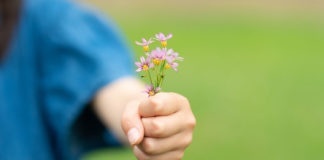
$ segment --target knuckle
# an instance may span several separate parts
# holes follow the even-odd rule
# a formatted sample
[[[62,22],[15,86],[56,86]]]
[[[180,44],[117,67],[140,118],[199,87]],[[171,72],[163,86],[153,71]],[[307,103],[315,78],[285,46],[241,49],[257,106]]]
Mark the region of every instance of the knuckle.
[[[183,96],[181,96],[182,101],[188,106],[190,106],[190,104],[189,99]]]
[[[144,152],[148,154],[154,154],[156,152],[156,148],[154,143],[152,139],[146,138],[145,138],[142,143],[142,147]]]
[[[137,159],[140,160],[149,160],[149,156],[144,153],[140,150],[138,149],[134,149],[133,152]]]
[[[150,159],[147,155],[143,154],[139,154],[141,155],[134,155],[136,156],[138,160],[150,160]]]
[[[158,99],[153,97],[150,101],[150,105],[152,106],[150,106],[154,111],[156,113],[160,113],[162,111],[163,107],[162,101],[158,100]]]
[[[164,124],[157,120],[153,119],[151,123],[152,127],[151,130],[152,128],[151,133],[155,136],[162,136],[164,132],[164,128],[165,128]]]
[[[181,151],[175,155],[175,160],[181,160],[183,158],[184,154],[184,153],[185,152]]]
[[[147,155],[143,154],[137,157],[139,160],[150,160],[150,159]]]
[[[185,104],[184,105],[189,107],[190,105],[190,103],[187,97],[174,93],[172,94],[177,95],[178,99],[178,100],[181,104]]]
[[[190,117],[192,118],[188,118],[187,125],[189,128],[189,129],[193,130],[195,128],[197,121],[196,123],[196,118],[193,116]]]
[[[151,160],[148,156],[144,155],[146,156],[138,157],[139,160]]]
[[[187,137],[186,135],[183,141],[183,144],[184,148],[188,147],[192,142],[193,136],[192,138],[192,134],[189,134]]]

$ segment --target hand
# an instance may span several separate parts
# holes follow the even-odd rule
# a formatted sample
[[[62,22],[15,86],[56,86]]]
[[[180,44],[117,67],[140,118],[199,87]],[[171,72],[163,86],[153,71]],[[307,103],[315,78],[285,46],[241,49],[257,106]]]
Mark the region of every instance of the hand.
[[[133,148],[133,151],[136,157],[141,160],[177,160],[183,157],[185,148],[188,147],[192,140],[193,130],[196,124],[195,118],[190,108],[190,104],[186,98],[176,93],[159,93],[140,102],[130,102],[125,109],[122,118],[122,127],[125,134],[127,135],[129,142]]]

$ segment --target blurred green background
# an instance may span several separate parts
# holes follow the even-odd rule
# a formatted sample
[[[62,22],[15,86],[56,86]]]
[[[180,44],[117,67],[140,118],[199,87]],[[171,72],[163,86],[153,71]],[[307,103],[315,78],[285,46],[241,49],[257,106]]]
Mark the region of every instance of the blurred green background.
[[[196,1],[172,0],[156,1],[143,0],[135,1],[127,0],[123,1],[113,0],[91,0],[91,4],[99,8],[113,19],[125,34],[129,44],[139,56],[143,52],[133,42],[144,37],[148,38],[158,32],[173,33],[174,37],[169,42],[169,46],[178,52],[186,60],[180,64],[179,73],[169,73],[165,83],[164,91],[176,91],[188,97],[197,120],[197,124],[192,145],[186,151],[184,160],[291,160],[313,160],[324,159],[324,32],[324,3],[316,0],[282,1],[227,1],[223,0],[213,1],[204,0]],[[89,154],[83,159],[88,160],[116,159],[121,160],[135,159],[129,149],[104,149]]]

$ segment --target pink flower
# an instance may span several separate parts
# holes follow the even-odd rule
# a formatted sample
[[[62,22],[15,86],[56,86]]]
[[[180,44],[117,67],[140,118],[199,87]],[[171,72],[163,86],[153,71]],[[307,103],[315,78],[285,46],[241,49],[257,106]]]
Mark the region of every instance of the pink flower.
[[[165,47],[167,46],[167,40],[171,38],[172,38],[172,34],[168,34],[166,37],[163,33],[159,33],[155,35],[156,39],[160,41],[162,46]]]
[[[153,50],[149,56],[151,59],[154,65],[159,65],[164,59],[165,61],[166,53],[166,49],[156,48],[158,49]]]
[[[182,61],[183,59],[183,58],[178,56],[180,55],[176,52],[175,52],[171,49],[170,48],[167,52],[166,59],[167,62],[165,66],[166,69],[172,68],[173,69],[176,71],[177,71],[177,68],[179,64],[178,65],[177,61]]]
[[[166,69],[172,68],[173,69],[176,71],[178,71],[177,67],[178,67],[179,64],[177,62],[173,61],[167,60],[167,62],[165,66]]]
[[[166,54],[166,59],[170,60],[168,61],[173,61],[178,60],[176,61],[181,61],[185,58],[179,57],[179,53],[173,51],[173,49],[169,49]]]
[[[140,62],[135,62],[135,65],[139,68],[135,71],[139,72],[142,71],[147,71],[148,69],[153,67],[153,62],[152,64],[150,58],[146,58],[146,60],[143,56],[141,57],[140,58]]]
[[[160,87],[154,88],[154,86],[153,85],[150,85],[146,86],[145,94],[146,92],[149,96],[153,96],[159,92],[161,88]]]
[[[151,38],[148,40],[147,40],[144,38],[142,38],[142,42],[135,41],[137,42],[134,42],[138,45],[142,46],[145,52],[148,52],[149,50],[149,44],[153,43],[152,39]]]
[[[155,35],[157,40],[161,41],[165,41],[171,38],[172,38],[172,34],[168,34],[166,37],[163,33],[160,33]]]

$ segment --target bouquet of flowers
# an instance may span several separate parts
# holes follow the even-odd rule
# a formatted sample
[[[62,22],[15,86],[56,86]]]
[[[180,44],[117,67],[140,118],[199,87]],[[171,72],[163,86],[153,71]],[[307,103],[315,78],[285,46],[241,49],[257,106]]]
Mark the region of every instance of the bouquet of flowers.
[[[154,95],[160,91],[165,77],[166,71],[170,69],[177,71],[178,61],[182,61],[184,59],[178,56],[180,55],[171,48],[167,48],[167,41],[172,38],[172,34],[168,34],[166,37],[163,33],[156,34],[154,39],[150,38],[148,39],[142,38],[142,42],[136,42],[137,45],[142,46],[145,56],[141,56],[139,62],[135,62],[135,65],[138,67],[136,71],[141,73],[141,78],[145,78],[149,81],[149,85],[147,85],[145,92],[150,96]],[[155,49],[151,51],[149,46],[156,41],[153,40],[160,41],[160,46]]]

